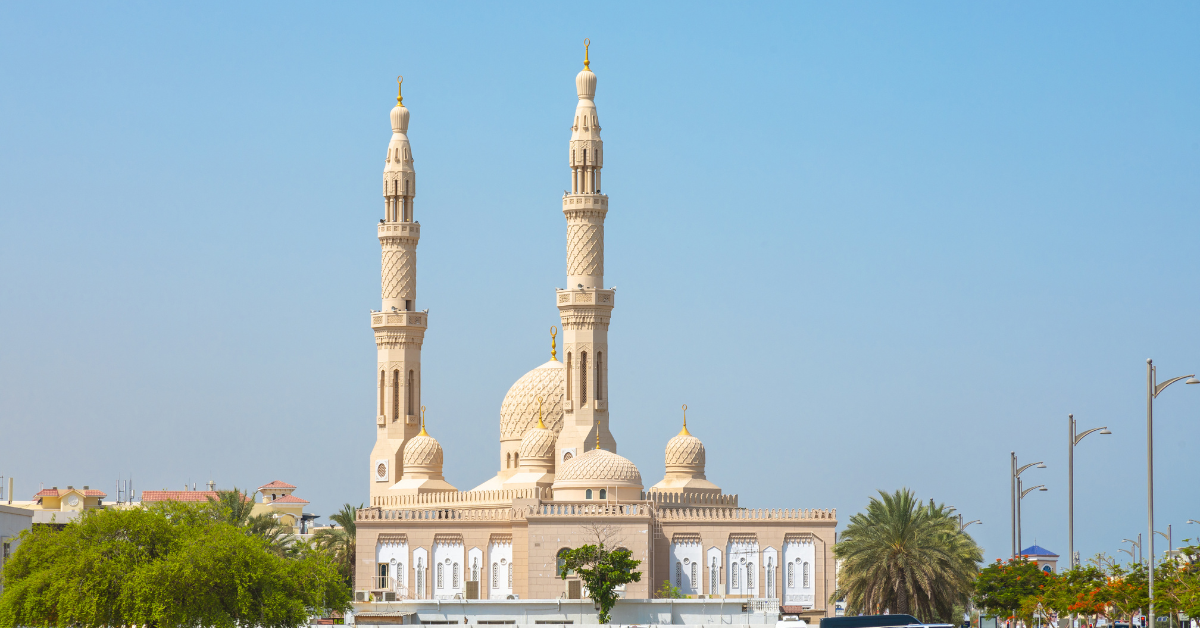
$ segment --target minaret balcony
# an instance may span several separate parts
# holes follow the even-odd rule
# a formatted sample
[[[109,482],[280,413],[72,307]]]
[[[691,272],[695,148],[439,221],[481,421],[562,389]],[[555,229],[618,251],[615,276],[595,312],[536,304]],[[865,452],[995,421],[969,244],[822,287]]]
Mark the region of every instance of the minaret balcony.
[[[577,209],[607,209],[608,203],[608,199],[607,195],[601,194],[568,194],[563,197],[563,211]]]
[[[397,310],[385,312],[371,312],[371,327],[376,330],[401,328],[418,329],[423,330],[427,328],[427,322],[428,312],[410,312]]]
[[[419,238],[420,230],[420,225],[416,222],[383,222],[378,224],[378,235],[380,238],[387,237],[406,237]]]
[[[557,303],[559,307],[580,306],[597,306],[609,308],[615,306],[615,291],[602,289],[586,288],[571,290],[557,290]]]

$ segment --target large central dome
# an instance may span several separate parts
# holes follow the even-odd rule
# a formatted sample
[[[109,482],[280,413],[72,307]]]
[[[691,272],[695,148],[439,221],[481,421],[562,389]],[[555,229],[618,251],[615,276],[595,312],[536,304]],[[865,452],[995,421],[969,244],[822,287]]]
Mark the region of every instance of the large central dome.
[[[513,384],[503,399],[501,410],[501,440],[516,439],[522,438],[526,432],[537,425],[539,408],[538,397],[543,399],[541,406],[544,425],[557,435],[563,428],[563,401],[565,394],[565,368],[561,362],[554,359],[528,372]]]

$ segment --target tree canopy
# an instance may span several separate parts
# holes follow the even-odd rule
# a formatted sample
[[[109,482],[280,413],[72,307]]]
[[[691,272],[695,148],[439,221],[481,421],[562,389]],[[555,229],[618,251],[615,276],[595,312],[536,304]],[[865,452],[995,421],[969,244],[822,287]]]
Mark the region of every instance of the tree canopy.
[[[983,552],[969,535],[959,530],[957,521],[945,505],[922,504],[909,489],[901,489],[892,494],[879,491],[879,498],[871,498],[866,511],[853,515],[839,542],[834,547],[834,555],[843,561],[839,574],[839,588],[833,598],[845,597],[848,614],[875,614],[885,612],[914,615],[925,621],[952,621],[955,606],[967,602]]]
[[[328,610],[343,610],[348,604],[351,594],[328,558],[303,546],[285,557],[260,533],[232,522],[220,504],[187,504],[171,502],[139,508],[91,510],[59,531],[44,525],[25,532],[20,545],[4,568],[5,591],[0,598],[0,627],[66,625],[89,628],[140,624],[152,628],[198,627],[229,628],[251,625],[267,628],[289,628],[307,625],[311,616]]]
[[[577,574],[588,591],[591,598],[600,605],[599,620],[601,624],[608,624],[611,618],[609,612],[615,605],[618,598],[616,588],[627,583],[640,581],[642,573],[634,570],[640,565],[641,561],[633,559],[630,552],[624,549],[606,550],[602,541],[599,545],[585,545],[579,548],[563,552],[560,556],[564,561],[559,573],[560,577],[565,580],[572,573]]]

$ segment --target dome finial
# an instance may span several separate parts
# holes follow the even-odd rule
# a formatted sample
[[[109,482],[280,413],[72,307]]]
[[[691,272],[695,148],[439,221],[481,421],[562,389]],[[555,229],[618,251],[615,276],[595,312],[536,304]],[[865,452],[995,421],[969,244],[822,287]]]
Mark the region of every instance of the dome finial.
[[[397,76],[398,87],[397,106],[403,106],[402,87],[402,83],[405,78],[401,75]]]
[[[421,431],[417,436],[424,436],[428,437],[429,435],[426,430],[425,425],[425,420],[426,406],[422,405],[420,408],[421,414]]]
[[[547,429],[543,422],[542,415],[542,407],[543,397],[539,396],[537,397],[538,405],[538,420],[537,429]]]
[[[683,416],[683,426],[679,435],[686,435],[690,436],[690,432],[687,430],[686,421],[686,416],[687,404],[682,404]]]
[[[556,337],[558,330],[556,326],[551,326],[552,346],[552,360],[557,362],[556,351]]]
[[[600,448],[600,419],[597,419],[596,424],[597,435],[596,436],[596,449],[599,450]]]
[[[590,71],[590,60],[589,55],[590,39],[585,37],[584,41],[585,47],[585,58],[584,69]]]

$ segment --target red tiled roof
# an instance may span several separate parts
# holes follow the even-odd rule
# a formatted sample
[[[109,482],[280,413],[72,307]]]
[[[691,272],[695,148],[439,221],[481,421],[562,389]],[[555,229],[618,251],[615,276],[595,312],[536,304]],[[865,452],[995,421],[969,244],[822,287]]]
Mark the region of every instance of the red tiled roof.
[[[165,501],[192,502],[208,502],[210,497],[214,500],[218,500],[218,494],[214,491],[171,491],[173,490],[159,491],[145,490],[141,492],[141,502],[146,503]]]
[[[292,495],[284,495],[272,501],[272,503],[303,503],[305,504],[310,503],[309,501]]]
[[[271,482],[260,487],[258,490],[271,489],[293,489],[297,488],[296,486],[277,480]]]
[[[89,497],[106,497],[107,495],[103,491],[92,489],[55,489],[44,489],[35,494],[33,498],[50,497],[59,497],[71,492],[77,492]]]

